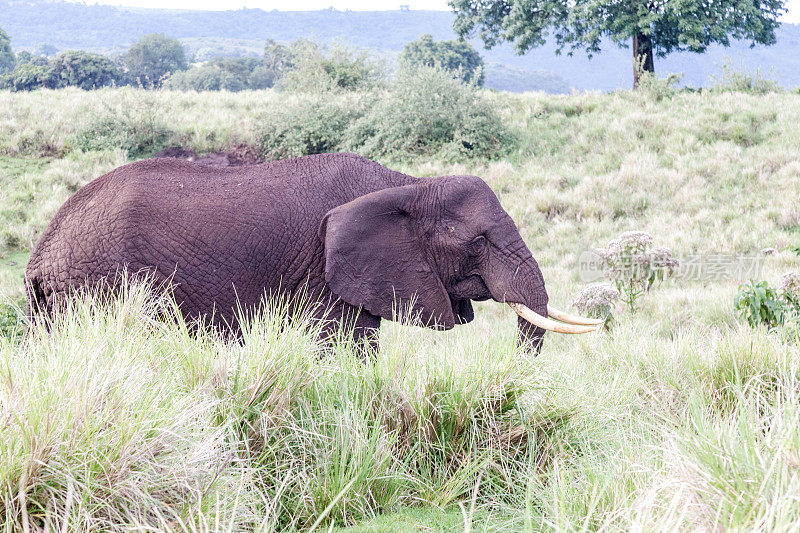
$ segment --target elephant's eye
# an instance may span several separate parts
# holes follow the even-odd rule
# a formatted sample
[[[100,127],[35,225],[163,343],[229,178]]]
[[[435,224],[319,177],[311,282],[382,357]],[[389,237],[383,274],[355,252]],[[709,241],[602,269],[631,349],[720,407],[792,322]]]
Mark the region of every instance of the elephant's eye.
[[[469,245],[469,251],[471,255],[479,255],[483,252],[486,247],[487,241],[485,237],[481,235],[472,240]]]

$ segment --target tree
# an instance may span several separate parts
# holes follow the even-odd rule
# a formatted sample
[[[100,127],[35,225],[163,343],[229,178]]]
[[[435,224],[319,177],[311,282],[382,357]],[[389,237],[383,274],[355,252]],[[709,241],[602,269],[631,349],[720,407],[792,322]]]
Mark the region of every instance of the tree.
[[[263,60],[259,58],[248,57],[230,58],[221,58],[217,57],[201,65],[193,67],[188,70],[176,73],[169,77],[167,84],[170,88],[180,90],[213,91],[225,90],[233,92],[249,89],[263,89],[271,86],[274,79],[264,72]]]
[[[434,42],[432,35],[424,34],[418,40],[407,43],[400,56],[400,60],[414,64],[440,67],[452,73],[459,73],[463,81],[468,82],[475,81],[478,86],[482,86],[484,79],[484,63],[482,57],[470,44],[463,40],[455,40]]]
[[[12,71],[16,63],[16,58],[10,44],[10,37],[0,28],[0,74]]]
[[[165,86],[171,89],[186,91],[192,90],[197,91],[217,91],[224,90],[233,92],[242,91],[245,87],[243,80],[230,72],[210,63],[206,63],[202,65],[193,67],[185,71],[181,71],[173,74],[167,81]]]
[[[286,72],[294,67],[295,60],[293,51],[288,47],[281,44],[269,38],[265,43],[264,54],[264,66],[274,73],[275,79],[282,77]]]
[[[38,65],[31,63],[24,63],[18,65],[13,71],[0,77],[0,89],[7,88],[13,91],[31,91],[38,88],[50,86],[52,72],[50,67]]]
[[[27,64],[31,64],[39,66],[49,66],[48,58],[36,55],[24,50],[16,53],[16,68],[19,68],[20,65]]]
[[[52,70],[52,85],[56,88],[70,86],[76,86],[85,90],[89,90],[119,83],[122,75],[110,59],[102,55],[73,50],[61,54],[52,60],[51,66]]]
[[[674,51],[704,52],[709,45],[716,43],[728,46],[731,39],[746,39],[755,44],[774,44],[778,17],[785,12],[785,0],[573,0],[569,1],[539,0],[448,0],[456,15],[454,28],[461,37],[477,33],[488,47],[503,41],[515,42],[516,49],[521,54],[546,42],[546,37],[552,33],[559,53],[569,47],[568,54],[583,47],[590,56],[599,51],[604,36],[619,46],[631,45],[634,61],[634,88],[638,85],[641,72],[654,73],[654,56],[663,57]]]
[[[128,51],[120,57],[120,62],[132,83],[139,83],[147,87],[160,87],[167,75],[188,68],[184,47],[179,41],[161,34],[150,34],[144,36],[134,43]]]

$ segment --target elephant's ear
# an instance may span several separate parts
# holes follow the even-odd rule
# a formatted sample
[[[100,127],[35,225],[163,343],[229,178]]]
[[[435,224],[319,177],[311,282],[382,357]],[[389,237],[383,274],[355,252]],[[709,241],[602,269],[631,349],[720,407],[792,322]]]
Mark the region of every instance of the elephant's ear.
[[[441,329],[451,329],[454,324],[454,316],[449,297],[438,275],[426,258],[423,245],[424,233],[420,228],[420,220],[411,205],[418,192],[418,186],[411,185],[382,190],[365,195],[329,211],[320,225],[319,234],[325,245],[325,278],[331,290],[343,300],[351,305],[363,307],[372,314],[391,320],[399,316],[413,316],[426,326]]]

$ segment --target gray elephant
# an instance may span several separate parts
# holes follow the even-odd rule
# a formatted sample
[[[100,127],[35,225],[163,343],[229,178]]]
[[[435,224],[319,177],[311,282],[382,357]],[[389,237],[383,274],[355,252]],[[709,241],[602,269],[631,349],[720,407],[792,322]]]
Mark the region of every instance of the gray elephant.
[[[542,273],[515,226],[489,186],[473,175],[415,179],[353,154],[325,154],[241,167],[215,168],[169,159],[144,160],[120,167],[84,186],[62,206],[36,246],[25,273],[30,314],[50,315],[58,300],[75,288],[110,279],[123,268],[128,272],[148,271],[156,280],[170,283],[183,316],[237,328],[237,309],[253,310],[263,303],[265,295],[303,295],[318,305],[329,335],[343,321],[350,323],[355,339],[374,339],[381,320],[409,314],[430,328],[445,329],[473,320],[472,301],[492,299],[510,304],[519,315],[520,342],[538,352],[545,329],[566,333],[582,333],[594,330],[599,321],[564,314],[550,307]]]

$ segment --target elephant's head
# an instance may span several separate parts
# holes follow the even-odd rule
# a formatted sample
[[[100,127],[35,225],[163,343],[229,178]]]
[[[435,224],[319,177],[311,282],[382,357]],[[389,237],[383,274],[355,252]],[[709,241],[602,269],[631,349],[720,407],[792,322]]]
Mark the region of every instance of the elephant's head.
[[[331,290],[346,302],[364,309],[387,320],[410,312],[429,327],[444,329],[472,321],[474,315],[471,302],[491,299],[511,305],[519,315],[520,342],[538,353],[546,329],[572,334],[593,331],[593,326],[573,324],[595,324],[599,322],[563,314],[556,316],[568,324],[545,318],[558,314],[552,307],[548,313],[548,298],[542,273],[512,219],[505,211],[493,191],[479,178],[470,176],[454,176],[420,181],[416,184],[385,189],[362,196],[327,213],[319,230],[325,245],[325,278]]]

